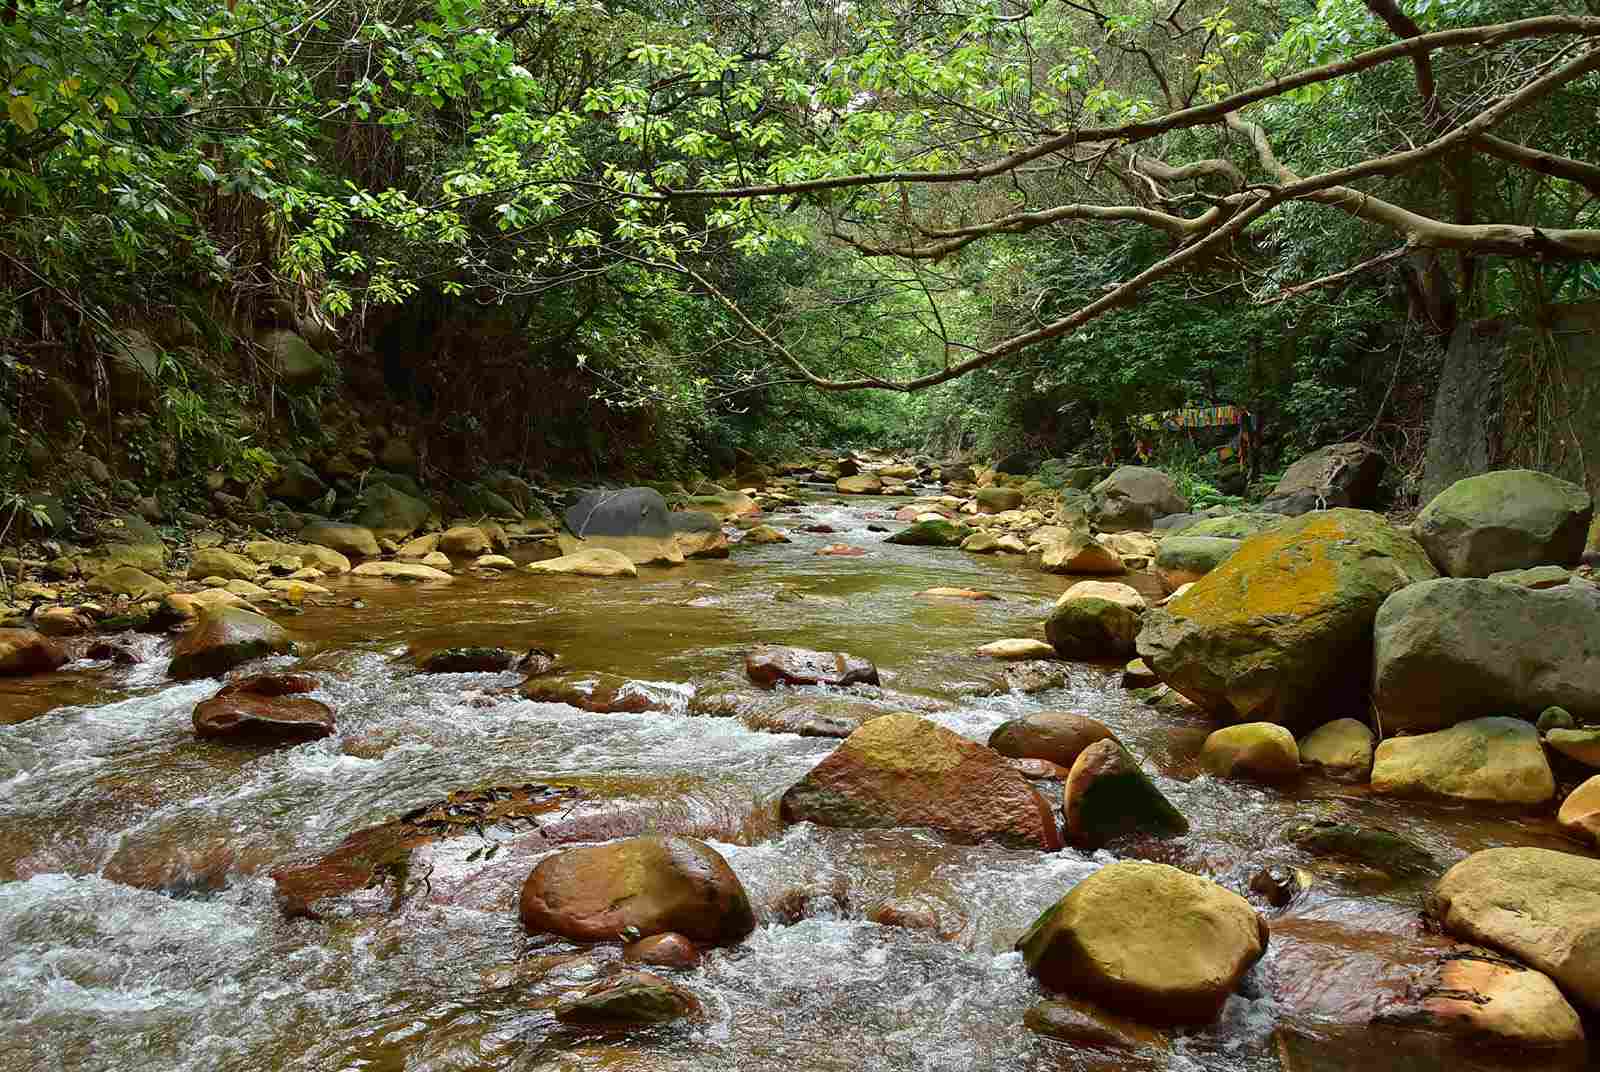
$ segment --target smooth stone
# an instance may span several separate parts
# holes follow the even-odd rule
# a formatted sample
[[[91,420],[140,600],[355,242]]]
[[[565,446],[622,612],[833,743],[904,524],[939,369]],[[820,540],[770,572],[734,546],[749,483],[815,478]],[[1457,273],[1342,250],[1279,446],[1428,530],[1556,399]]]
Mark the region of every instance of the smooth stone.
[[[1298,748],[1301,762],[1321,769],[1332,777],[1365,779],[1372,767],[1374,754],[1374,734],[1364,723],[1352,718],[1344,718],[1325,723],[1301,739]]]
[[[556,558],[530,563],[524,568],[528,573],[557,574],[593,577],[638,577],[638,568],[628,556],[617,551],[606,548],[590,547]]]
[[[1114,739],[1112,732],[1103,723],[1083,715],[1065,711],[1039,711],[1003,723],[992,732],[987,745],[1002,755],[1020,759],[1040,759],[1070,769],[1084,749],[1098,741]]]
[[[1160,837],[1174,836],[1188,832],[1189,822],[1163,795],[1129,751],[1113,737],[1085,746],[1073,763],[1063,790],[1066,841],[1081,848],[1098,848],[1119,837],[1137,833]]]
[[[1555,781],[1534,726],[1514,718],[1493,717],[1463,722],[1445,730],[1415,736],[1388,738],[1377,747],[1371,783],[1374,794],[1406,796],[1428,796],[1513,805],[1539,805],[1553,798]]]
[[[1224,777],[1248,778],[1264,781],[1282,781],[1298,776],[1300,760],[1297,744],[1289,730],[1274,723],[1258,722],[1230,726],[1215,731],[1206,738],[1200,756],[1201,765],[1212,774]]]
[[[350,572],[353,576],[370,577],[394,581],[406,581],[440,583],[449,583],[454,580],[449,574],[431,566],[420,563],[389,561],[368,561],[357,566]]]
[[[1047,659],[1055,657],[1055,648],[1046,641],[1024,638],[1008,638],[991,642],[976,649],[976,654],[986,657],[1007,660]]]

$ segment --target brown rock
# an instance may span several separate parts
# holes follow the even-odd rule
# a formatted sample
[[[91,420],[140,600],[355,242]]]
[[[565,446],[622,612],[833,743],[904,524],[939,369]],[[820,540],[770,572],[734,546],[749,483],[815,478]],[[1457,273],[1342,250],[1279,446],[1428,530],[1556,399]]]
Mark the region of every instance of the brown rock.
[[[1134,1050],[1149,1048],[1168,1049],[1167,1037],[1156,1029],[1110,1012],[1082,999],[1065,997],[1040,1002],[1031,1007],[1024,1016],[1024,1024],[1035,1033],[1068,1042],[1113,1049]]]
[[[219,675],[244,662],[269,655],[290,653],[295,646],[288,633],[274,622],[256,613],[220,604],[212,604],[203,610],[196,625],[181,637],[175,646],[168,676],[179,680]]]
[[[628,944],[623,950],[623,959],[631,963],[642,963],[654,966],[691,970],[699,966],[701,959],[701,954],[692,942],[681,934],[670,932],[651,936]]]
[[[520,900],[520,920],[529,933],[555,933],[578,941],[618,941],[630,933],[644,938],[673,932],[697,943],[716,945],[739,941],[754,929],[755,917],[742,884],[722,856],[703,842],[687,837],[639,837],[598,845],[564,850],[539,862],[523,885]]]
[[[788,822],[811,821],[824,826],[857,828],[926,827],[965,842],[997,841],[1007,845],[1053,851],[1063,846],[1053,813],[1044,798],[998,753],[911,713],[894,713],[870,721],[852,733],[838,749],[782,795],[781,814]]]
[[[846,557],[859,557],[867,554],[866,549],[841,543],[836,543],[825,546],[814,553],[819,556]]]
[[[1006,757],[1045,760],[1069,769],[1084,749],[1095,742],[1113,738],[1113,734],[1105,725],[1087,716],[1065,711],[1041,711],[1005,722],[991,734],[987,745]]]
[[[244,678],[227,685],[214,696],[196,706],[192,715],[196,737],[251,742],[299,742],[319,739],[334,734],[333,711],[321,702],[296,696],[316,688],[316,680],[305,674],[263,674]]]
[[[791,685],[824,685],[879,684],[878,669],[868,660],[842,653],[814,651],[802,648],[760,645],[747,654],[745,662],[746,673],[753,682],[769,689],[781,683]]]
[[[68,662],[66,655],[59,646],[37,631],[29,629],[0,629],[0,675],[15,676],[51,672]]]
[[[1134,756],[1113,737],[1087,745],[1075,760],[1063,790],[1067,841],[1079,847],[1097,848],[1118,837],[1136,832],[1168,837],[1188,832],[1188,820],[1170,803],[1140,767]]]
[[[491,541],[481,528],[474,526],[457,526],[442,533],[434,549],[452,557],[474,557],[490,552],[492,548]]]

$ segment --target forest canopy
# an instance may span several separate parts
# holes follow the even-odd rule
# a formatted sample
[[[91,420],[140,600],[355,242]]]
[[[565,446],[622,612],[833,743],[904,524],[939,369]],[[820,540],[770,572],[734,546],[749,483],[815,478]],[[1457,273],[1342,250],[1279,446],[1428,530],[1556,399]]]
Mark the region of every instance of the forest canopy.
[[[576,0],[233,0],[11,0],[0,19],[6,117],[0,128],[0,268],[8,293],[3,330],[16,356],[68,339],[78,351],[115,355],[118,325],[204,294],[236,311],[286,303],[350,347],[369,346],[411,306],[504,319],[539,368],[580,376],[606,408],[657,412],[686,439],[753,435],[756,424],[850,435],[922,433],[953,414],[989,414],[991,440],[1024,439],[1072,412],[1126,411],[1205,398],[1279,409],[1307,436],[1347,434],[1340,415],[1467,318],[1526,315],[1598,285],[1600,18],[1576,0],[1556,0],[1537,13],[1518,0],[1066,0],[583,2]],[[940,390],[914,398],[821,399],[818,389]]]

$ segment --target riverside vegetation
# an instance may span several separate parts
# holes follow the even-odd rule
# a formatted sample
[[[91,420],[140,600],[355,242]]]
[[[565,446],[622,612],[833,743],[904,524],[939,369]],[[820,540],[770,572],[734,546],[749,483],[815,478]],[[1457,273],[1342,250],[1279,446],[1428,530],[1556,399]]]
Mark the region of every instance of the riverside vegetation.
[[[27,1067],[575,1069],[1275,1069],[1588,1067],[1600,1000],[1600,533],[1562,311],[1593,291],[1597,18],[1582,4],[1359,0],[1263,5],[1105,3],[591,4],[549,0],[15,4],[0,12],[0,279],[0,1039]],[[1451,418],[1435,382],[1484,339],[1511,339],[1494,382],[1506,410],[1465,479],[1428,482]]]

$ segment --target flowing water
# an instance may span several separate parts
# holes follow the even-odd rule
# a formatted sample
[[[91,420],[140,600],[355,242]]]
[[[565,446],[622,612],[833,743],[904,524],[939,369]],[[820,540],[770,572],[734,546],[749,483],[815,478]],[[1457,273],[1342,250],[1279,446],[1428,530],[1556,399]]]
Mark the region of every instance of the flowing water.
[[[1446,865],[1483,846],[1530,843],[1576,851],[1548,821],[1368,798],[1362,789],[1313,779],[1287,792],[1202,777],[1193,761],[1208,726],[1135,703],[1111,669],[1071,665],[1055,689],[1010,692],[1000,669],[968,654],[988,639],[1032,635],[1068,579],[1039,574],[1018,559],[888,545],[865,527],[896,504],[862,499],[845,506],[816,501],[779,524],[831,524],[834,534],[793,533],[793,544],[735,548],[732,559],[642,572],[639,581],[513,576],[424,588],[343,580],[340,606],[314,607],[287,624],[316,648],[307,660],[340,724],[335,738],[274,751],[195,741],[189,714],[217,685],[166,681],[167,640],[129,637],[145,661],[127,668],[79,661],[58,674],[5,684],[0,721],[0,1068],[121,1069],[955,1070],[1501,1067],[1480,1051],[1444,1053],[1431,1041],[1362,1025],[1447,943],[1424,929],[1418,908],[1425,881],[1402,885],[1298,853],[1282,835],[1291,820],[1337,814],[1405,833]],[[980,742],[1005,719],[1042,707],[1075,709],[1107,722],[1140,757],[1194,826],[1189,836],[1119,850],[1197,870],[1241,892],[1263,863],[1302,865],[1316,881],[1285,910],[1262,907],[1274,930],[1270,948],[1213,1027],[1174,1036],[1170,1050],[1128,1056],[1036,1037],[1020,1021],[1041,994],[1010,947],[1036,914],[1114,854],[1048,853],[948,844],[925,831],[839,831],[778,822],[775,799],[838,742],[753,728],[749,719],[691,714],[690,695],[745,686],[741,656],[756,641],[850,651],[878,662],[884,686],[852,701],[920,713]],[[554,1001],[615,966],[615,949],[589,950],[521,933],[514,910],[521,880],[564,837],[680,831],[711,840],[743,879],[762,922],[754,934],[681,978],[706,1006],[704,1018],[614,1038],[582,1034],[554,1022]],[[479,837],[445,840],[418,849],[398,905],[393,880],[335,899],[320,919],[285,918],[269,871],[330,852],[345,838],[464,787],[530,782],[578,788],[582,795],[540,830],[489,829],[504,850],[485,857]],[[672,703],[667,712],[606,716],[518,698],[516,674],[421,675],[412,669],[415,651],[461,644],[553,648],[568,667],[638,678]],[[912,906],[938,921],[931,931],[870,922],[882,905]],[[1005,599],[977,603],[917,596],[931,585],[982,588]],[[839,540],[869,549],[863,558],[816,557],[817,548]],[[814,691],[774,703],[844,704]]]

